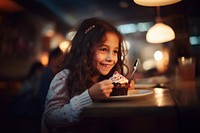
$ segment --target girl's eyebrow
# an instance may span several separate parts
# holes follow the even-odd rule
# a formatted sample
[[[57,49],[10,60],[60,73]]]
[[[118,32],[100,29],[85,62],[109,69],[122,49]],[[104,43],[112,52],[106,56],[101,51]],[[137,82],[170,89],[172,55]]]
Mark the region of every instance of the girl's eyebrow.
[[[99,46],[101,47],[105,46],[103,47],[108,47],[110,46],[104,43],[103,43]]]
[[[109,47],[109,45],[104,43],[103,42],[101,46],[104,46]],[[118,47],[118,46],[114,48],[116,49],[120,48]]]

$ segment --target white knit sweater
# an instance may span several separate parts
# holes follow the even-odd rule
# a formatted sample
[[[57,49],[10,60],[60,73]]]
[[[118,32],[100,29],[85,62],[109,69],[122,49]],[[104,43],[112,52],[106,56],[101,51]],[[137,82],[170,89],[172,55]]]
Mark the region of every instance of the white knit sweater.
[[[75,96],[74,97],[70,99],[67,91],[63,89],[63,87],[65,84],[65,80],[67,77],[69,73],[70,72],[66,69],[64,69],[55,76],[50,85],[50,87],[48,93],[46,97],[45,108],[45,110],[42,117],[42,133],[48,133],[50,129],[51,131],[56,129],[57,128],[66,126],[76,122],[79,121],[79,118],[82,111],[84,107],[91,105],[93,102],[90,96],[89,95],[88,90],[85,90],[82,94]]]

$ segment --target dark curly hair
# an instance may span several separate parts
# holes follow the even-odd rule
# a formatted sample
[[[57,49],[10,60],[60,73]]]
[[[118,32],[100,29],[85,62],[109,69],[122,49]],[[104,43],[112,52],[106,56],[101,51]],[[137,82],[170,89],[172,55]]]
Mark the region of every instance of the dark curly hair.
[[[125,57],[127,52],[124,47],[123,42],[124,44],[124,39],[120,32],[113,26],[109,23],[101,19],[97,18],[90,18],[83,21],[80,24],[74,37],[71,43],[71,50],[66,56],[64,60],[64,68],[68,69],[70,73],[69,74],[67,80],[66,78],[66,83],[65,88],[68,90],[70,97],[73,97],[74,95],[82,93],[85,90],[93,85],[92,77],[95,76],[96,72],[95,68],[92,64],[96,48],[101,46],[105,40],[105,35],[109,32],[113,33],[117,35],[119,39],[118,60],[116,64],[112,69],[107,75],[100,75],[99,80],[100,81],[107,78],[111,77],[115,70],[119,72],[123,75],[127,75],[128,71],[128,68],[126,64],[125,66]]]

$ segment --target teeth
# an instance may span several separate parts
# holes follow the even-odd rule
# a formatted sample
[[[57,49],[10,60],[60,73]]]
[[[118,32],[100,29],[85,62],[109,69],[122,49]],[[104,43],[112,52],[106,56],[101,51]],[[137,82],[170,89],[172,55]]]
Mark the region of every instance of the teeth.
[[[111,67],[111,65],[102,65],[106,67]]]

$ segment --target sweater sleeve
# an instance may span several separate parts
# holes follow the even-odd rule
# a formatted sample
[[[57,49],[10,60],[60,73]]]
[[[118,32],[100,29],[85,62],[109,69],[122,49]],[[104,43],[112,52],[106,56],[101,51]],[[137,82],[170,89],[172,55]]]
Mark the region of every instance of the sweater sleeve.
[[[69,71],[65,70],[57,74],[52,81],[46,98],[45,106],[45,110],[43,114],[43,119],[46,124],[51,127],[58,127],[66,125],[79,121],[80,114],[85,106],[91,105],[93,103],[91,98],[89,95],[88,90],[85,90],[82,94],[72,97],[74,98],[69,99],[69,96],[67,91],[63,89],[64,83],[65,85],[65,80],[68,74],[68,72]]]

